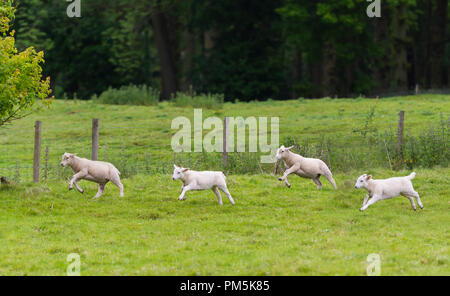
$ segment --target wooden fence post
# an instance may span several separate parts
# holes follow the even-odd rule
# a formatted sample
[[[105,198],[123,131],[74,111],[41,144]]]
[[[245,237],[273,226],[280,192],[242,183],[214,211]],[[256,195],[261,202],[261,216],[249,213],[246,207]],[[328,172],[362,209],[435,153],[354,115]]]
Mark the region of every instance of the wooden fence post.
[[[98,160],[98,150],[99,144],[98,146],[99,130],[99,120],[94,118],[92,122],[92,152],[91,159],[94,160]]]
[[[35,124],[35,135],[34,152],[33,173],[33,180],[35,183],[39,183],[40,165],[41,143],[41,131],[42,125],[41,121],[36,121]]]
[[[222,154],[223,158],[223,163],[224,167],[226,167],[228,159],[228,145],[227,147],[228,140],[229,118],[227,117],[224,118],[223,135],[223,150]]]
[[[397,135],[397,150],[399,158],[399,167],[400,169],[403,165],[403,141],[404,121],[404,111],[400,111],[399,114],[398,130]]]

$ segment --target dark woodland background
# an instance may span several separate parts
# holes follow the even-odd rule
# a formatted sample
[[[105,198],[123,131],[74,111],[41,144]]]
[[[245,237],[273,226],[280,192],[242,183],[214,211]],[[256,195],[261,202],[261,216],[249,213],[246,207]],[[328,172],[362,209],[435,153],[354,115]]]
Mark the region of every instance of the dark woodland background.
[[[52,87],[57,98],[64,96],[88,99],[110,87],[116,88],[125,85],[145,85],[161,90],[161,99],[169,99],[176,91],[224,94],[226,100],[253,100],[322,97],[326,96],[337,97],[368,96],[406,92],[419,85],[421,89],[448,90],[450,86],[450,21],[449,0],[381,0],[381,18],[368,18],[366,8],[371,3],[364,0],[235,0],[81,0],[82,18],[68,18],[66,8],[71,3],[61,0],[28,0],[15,2],[17,9],[14,27],[18,49],[23,49],[32,45],[45,52],[45,74],[51,77]]]

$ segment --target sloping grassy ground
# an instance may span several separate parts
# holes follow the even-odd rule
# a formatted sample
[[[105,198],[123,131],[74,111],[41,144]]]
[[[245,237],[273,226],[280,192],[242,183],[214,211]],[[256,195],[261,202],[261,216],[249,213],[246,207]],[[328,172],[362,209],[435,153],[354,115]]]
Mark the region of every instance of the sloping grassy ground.
[[[178,116],[185,116],[192,119],[194,113],[193,108],[181,108],[165,101],[156,106],[125,106],[103,105],[90,101],[68,101],[56,100],[49,110],[43,110],[0,130],[0,174],[11,176],[18,174],[21,181],[29,181],[31,177],[34,131],[34,121],[39,120],[43,121],[42,150],[42,164],[45,157],[45,147],[49,147],[48,160],[49,170],[55,170],[60,173],[58,165],[62,154],[67,151],[77,153],[81,156],[90,157],[91,141],[91,118],[100,118],[100,145],[99,158],[114,162],[125,176],[143,173],[166,173],[165,168],[175,159],[181,164],[202,169],[222,169],[220,155],[202,155],[198,153],[174,155],[170,146],[171,138],[178,130],[171,129],[171,121]],[[450,95],[421,95],[417,96],[385,98],[377,100],[360,98],[356,99],[329,99],[257,102],[243,103],[225,103],[222,110],[213,110],[203,109],[203,119],[210,116],[224,117],[275,116],[280,117],[280,144],[286,144],[294,139],[301,145],[313,145],[326,137],[332,140],[329,156],[323,147],[316,146],[311,156],[320,157],[331,164],[332,171],[345,171],[352,168],[381,167],[389,168],[384,145],[375,146],[362,140],[361,130],[365,129],[367,118],[371,117],[366,130],[379,132],[390,131],[395,135],[399,110],[405,110],[405,137],[408,133],[417,134],[430,124],[439,124],[441,119],[447,121],[450,115]],[[244,169],[230,168],[230,173],[245,172],[245,166],[250,166],[250,162],[242,161],[243,155],[230,154],[230,163],[243,162]],[[367,158],[376,153],[380,155],[375,162],[362,156],[360,152],[372,148]],[[256,162],[253,160],[251,173],[260,172]],[[272,166],[263,166],[264,172],[271,172]],[[368,116],[374,106],[373,117]],[[390,150],[392,159],[395,147]],[[205,134],[211,130],[203,130]]]
[[[193,159],[173,154],[170,144],[172,119],[178,116],[193,117],[193,109],[175,107],[167,102],[151,107],[115,106],[76,101],[55,101],[50,110],[41,111],[0,130],[0,175],[5,175],[18,184],[0,186],[0,275],[64,275],[68,264],[66,258],[69,253],[80,253],[82,275],[221,275],[225,274],[242,275],[366,275],[366,257],[373,252],[381,255],[382,275],[450,275],[449,265],[449,170],[446,166],[429,169],[414,168],[418,175],[413,182],[426,209],[413,212],[407,199],[402,197],[377,203],[364,212],[359,212],[365,192],[353,189],[354,182],[360,174],[368,172],[379,178],[409,174],[411,170],[395,172],[361,162],[358,170],[352,169],[352,163],[365,158],[364,152],[354,156],[343,171],[335,164],[344,147],[364,151],[360,132],[372,108],[376,103],[375,112],[368,127],[377,131],[396,130],[399,109],[406,111],[405,124],[406,131],[416,135],[426,126],[449,118],[450,97],[442,95],[423,95],[409,97],[380,99],[329,99],[225,104],[222,110],[203,110],[203,118],[210,116],[256,116],[280,116],[280,139],[282,143],[294,137],[300,143],[316,143],[325,137],[331,137],[342,145],[331,151],[331,166],[340,190],[335,191],[324,181],[323,191],[317,191],[313,181],[290,177],[292,188],[287,190],[274,176],[229,174],[228,183],[237,205],[232,207],[224,198],[224,207],[219,207],[213,192],[191,192],[185,202],[178,202],[180,184],[171,180],[172,161],[197,169],[222,169],[220,156],[203,154]],[[97,191],[95,184],[80,182],[86,191],[85,195],[67,191],[68,184],[61,179],[70,174],[69,170],[57,170],[62,152],[75,152],[84,157],[90,157],[92,118],[100,118],[100,159],[111,160],[123,171],[126,197],[120,200],[116,187],[110,184],[99,202],[90,201]],[[35,119],[43,121],[43,141],[42,164],[47,157],[50,171],[55,170],[59,173],[40,185],[30,184],[33,149],[33,127]],[[131,174],[126,171],[126,165],[135,166]],[[387,167],[387,160],[383,159],[382,167]],[[272,166],[262,168],[271,172]],[[50,152],[45,156],[46,145]]]
[[[421,198],[425,208],[413,211],[407,199],[403,197],[378,202],[363,212],[359,211],[365,191],[354,189],[354,182],[361,172],[334,175],[339,188],[336,192],[327,181],[320,192],[310,180],[291,177],[291,189],[287,188],[273,176],[267,175],[228,176],[230,190],[237,204],[233,206],[225,199],[222,208],[211,191],[189,192],[186,201],[178,201],[180,183],[172,181],[169,175],[136,176],[125,180],[125,198],[119,198],[117,188],[110,184],[98,202],[89,199],[96,193],[96,184],[81,182],[85,195],[68,191],[66,182],[54,182],[39,185],[25,184],[0,187],[0,275],[65,275],[68,264],[66,260],[69,253],[81,254],[81,275],[366,275],[367,255],[374,253],[381,255],[381,275],[450,275],[449,264],[449,170],[445,168],[419,169],[413,183]],[[370,170],[375,179],[411,173],[406,171]]]

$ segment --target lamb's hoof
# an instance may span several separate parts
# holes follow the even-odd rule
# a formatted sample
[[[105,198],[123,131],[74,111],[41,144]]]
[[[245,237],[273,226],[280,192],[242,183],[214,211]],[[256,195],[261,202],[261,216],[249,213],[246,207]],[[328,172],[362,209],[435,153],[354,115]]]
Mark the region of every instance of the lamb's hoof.
[[[84,194],[84,190],[81,190],[80,193],[83,194]]]
[[[360,208],[361,213],[363,211],[365,210],[362,208]]]
[[[279,181],[283,181],[283,180],[280,176],[278,179]]]
[[[98,201],[100,199],[98,197],[94,197],[90,200],[94,201]]]
[[[69,191],[73,190],[73,188],[71,187],[69,187]]]
[[[291,185],[290,184],[285,186],[289,187],[287,188],[291,188]]]

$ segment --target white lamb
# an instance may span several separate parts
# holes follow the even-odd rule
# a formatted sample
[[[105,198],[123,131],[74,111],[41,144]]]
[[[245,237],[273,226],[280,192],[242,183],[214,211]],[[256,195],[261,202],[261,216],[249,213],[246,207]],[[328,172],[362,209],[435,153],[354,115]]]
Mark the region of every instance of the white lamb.
[[[214,192],[218,199],[219,204],[222,205],[223,204],[219,189],[226,194],[232,205],[236,204],[235,203],[227,187],[225,179],[226,178],[223,172],[217,171],[194,171],[187,168],[179,167],[174,164],[174,169],[172,179],[176,180],[180,179],[183,183],[181,189],[182,191],[178,199],[181,200],[185,200],[186,196],[185,195],[187,191],[192,190],[205,190],[210,189]]]
[[[115,166],[108,162],[94,161],[83,158],[77,157],[76,154],[65,153],[62,157],[61,165],[65,168],[68,164],[72,168],[74,175],[70,181],[69,186],[69,190],[73,190],[73,184],[80,193],[84,193],[84,190],[79,187],[76,181],[83,179],[98,183],[98,192],[94,198],[95,199],[99,198],[103,194],[106,184],[110,181],[118,187],[120,191],[120,197],[123,197],[123,185],[120,180],[120,172]]]
[[[416,173],[414,172],[407,176],[384,179],[374,180],[371,175],[364,174],[359,177],[356,182],[355,187],[358,189],[362,187],[366,189],[369,193],[364,197],[363,205],[360,210],[363,211],[367,209],[371,205],[380,200],[386,199],[393,198],[399,195],[404,196],[410,200],[412,208],[416,211],[416,205],[415,205],[413,197],[415,197],[420,208],[423,209],[423,205],[420,199],[419,195],[414,189],[411,180],[415,177]],[[368,200],[370,196],[371,200]]]
[[[322,183],[320,182],[320,178],[322,175],[332,184],[335,189],[337,189],[337,187],[331,172],[327,166],[322,160],[313,158],[306,158],[298,154],[294,153],[290,151],[294,146],[289,147],[285,148],[283,144],[277,151],[276,158],[279,160],[284,160],[286,169],[283,176],[278,179],[281,181],[285,181],[285,183],[290,189],[290,185],[287,179],[287,176],[292,173],[304,178],[308,178],[313,180],[319,190],[322,188]]]

